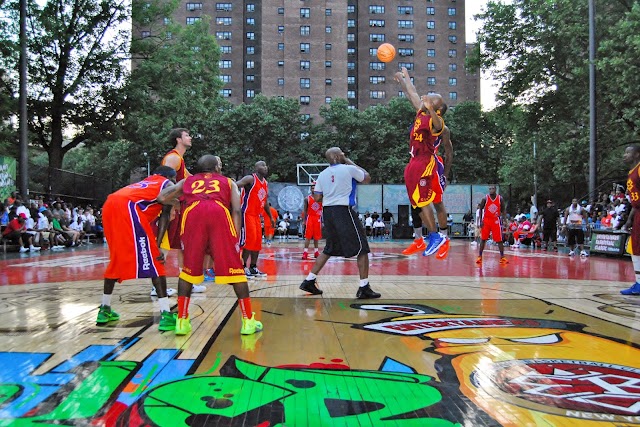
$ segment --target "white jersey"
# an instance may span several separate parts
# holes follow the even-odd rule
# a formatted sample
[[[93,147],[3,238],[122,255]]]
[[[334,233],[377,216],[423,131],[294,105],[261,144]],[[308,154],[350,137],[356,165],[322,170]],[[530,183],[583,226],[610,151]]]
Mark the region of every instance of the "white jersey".
[[[317,178],[314,192],[323,195],[323,206],[355,206],[356,202],[356,183],[365,180],[365,174],[363,170],[355,166],[342,164],[334,164],[322,171]]]
[[[574,209],[572,204],[568,208],[568,212],[567,223],[574,224],[582,224],[583,218],[583,210],[582,206],[577,205]]]

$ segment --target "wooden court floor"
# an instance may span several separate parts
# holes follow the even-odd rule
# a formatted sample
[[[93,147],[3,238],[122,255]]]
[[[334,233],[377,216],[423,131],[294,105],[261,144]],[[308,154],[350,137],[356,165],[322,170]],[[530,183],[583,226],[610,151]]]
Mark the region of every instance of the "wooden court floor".
[[[157,330],[159,310],[146,281],[128,281],[116,287],[113,306],[122,319],[103,328],[94,324],[102,291],[101,278],[109,255],[105,245],[34,254],[8,254],[0,257],[0,426],[249,426],[254,427],[335,426],[640,426],[640,297],[623,297],[618,290],[629,286],[634,276],[630,259],[595,256],[586,259],[528,249],[506,250],[510,264],[501,267],[496,247],[486,250],[482,267],[475,264],[476,250],[464,241],[454,241],[447,260],[399,255],[407,241],[372,243],[370,278],[373,289],[383,294],[380,300],[356,300],[357,268],[354,260],[332,259],[318,277],[323,296],[308,296],[297,288],[314,263],[301,260],[302,242],[278,242],[262,251],[259,266],[269,277],[250,282],[253,309],[264,324],[264,331],[252,336],[240,336],[240,319],[233,290],[230,286],[210,284],[205,293],[194,295],[190,307],[194,332],[184,337]],[[175,253],[169,256],[170,285],[176,286],[177,264]]]

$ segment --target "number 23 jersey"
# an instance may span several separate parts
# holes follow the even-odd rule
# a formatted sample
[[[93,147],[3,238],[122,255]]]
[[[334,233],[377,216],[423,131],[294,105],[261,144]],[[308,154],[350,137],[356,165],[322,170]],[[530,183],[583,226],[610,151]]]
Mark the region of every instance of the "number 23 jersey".
[[[198,201],[216,201],[222,203],[226,208],[230,208],[231,202],[231,179],[220,174],[208,172],[204,173],[200,173],[187,177],[183,186],[183,191],[186,205],[190,205]]]

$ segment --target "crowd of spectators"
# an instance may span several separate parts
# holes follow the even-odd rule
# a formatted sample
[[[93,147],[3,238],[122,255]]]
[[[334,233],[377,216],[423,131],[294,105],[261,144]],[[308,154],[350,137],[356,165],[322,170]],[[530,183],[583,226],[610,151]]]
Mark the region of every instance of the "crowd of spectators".
[[[102,240],[103,236],[101,213],[99,209],[94,210],[93,205],[75,206],[58,198],[54,200],[47,200],[42,196],[25,200],[18,194],[12,192],[10,196],[0,203],[0,227],[2,231],[2,239],[19,246],[19,252],[34,252],[43,249],[50,249],[55,250],[83,245],[87,236]]]

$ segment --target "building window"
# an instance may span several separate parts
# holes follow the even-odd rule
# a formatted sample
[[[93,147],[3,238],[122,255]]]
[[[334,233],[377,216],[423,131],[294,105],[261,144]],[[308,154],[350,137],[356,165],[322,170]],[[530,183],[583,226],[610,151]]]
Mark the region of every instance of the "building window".
[[[435,38],[437,37],[433,34],[428,34],[426,37],[427,42],[435,42]]]
[[[380,84],[384,84],[386,80],[385,76],[370,76],[369,79],[370,83],[375,85]]]
[[[278,26],[278,32],[279,34],[283,34],[285,30],[285,27],[283,26]]]
[[[370,62],[369,65],[369,69],[376,71],[385,70],[385,68],[386,64],[382,62]]]
[[[413,43],[414,39],[414,35],[410,34],[399,34],[398,36],[398,40],[401,42],[408,42]]]
[[[352,90],[348,90],[350,91],[347,91],[347,98],[350,99],[355,99],[356,97],[356,92]]]
[[[456,44],[457,42],[457,36],[453,35],[449,35],[451,36],[448,36],[448,39],[451,43]]]
[[[457,57],[457,50],[455,49],[449,49],[448,54],[448,55],[450,58],[454,58]]]
[[[405,98],[406,98],[406,96],[404,92],[403,91],[399,91],[398,93],[398,97]]]
[[[347,36],[347,41],[350,42],[354,42],[355,40],[355,34],[353,33],[348,33]]]
[[[427,66],[427,71],[435,71],[436,69],[436,64],[434,63],[428,63]]]
[[[310,103],[310,96],[300,96],[300,104],[303,105],[309,105]]]
[[[310,119],[310,114],[301,114],[300,117],[302,121],[306,121]]]
[[[453,100],[457,100],[458,96],[457,92],[449,92],[449,99]]]
[[[249,69],[254,69],[255,67],[255,62],[253,61],[246,61],[246,68]]]
[[[216,32],[216,39],[221,40],[231,40],[231,34],[233,34],[229,31],[224,31],[220,32]]]
[[[246,35],[246,39],[249,40],[255,40],[255,33],[253,32],[247,32]]]
[[[375,20],[371,19],[370,21],[369,19],[369,26],[372,27],[385,27],[385,20]]]
[[[457,78],[450,77],[449,80],[449,86],[457,86]]]
[[[255,19],[253,18],[247,18],[246,20],[246,24],[252,26],[256,25],[255,24]]]
[[[303,36],[309,36],[310,34],[310,26],[300,26],[300,35]]]
[[[413,20],[399,20],[398,23],[398,28],[401,29],[410,29],[414,28],[414,24]]]
[[[429,15],[435,15],[435,7],[427,7],[426,10],[426,14]]]
[[[217,17],[216,20],[216,24],[218,25],[222,25],[227,26],[232,25],[232,18],[230,17]]]
[[[285,82],[285,79],[283,78],[278,78],[277,81],[278,86],[284,86]]]
[[[332,32],[332,27],[330,26],[326,26],[325,29],[325,33],[329,34],[330,33]]]
[[[350,28],[355,28],[356,24],[356,23],[355,19],[348,19],[347,22],[347,27]]]
[[[202,3],[186,3],[186,10],[189,11],[198,11],[202,10],[202,6],[203,7]]]
[[[325,85],[327,86],[331,86],[332,84],[332,79],[325,79]]]
[[[356,49],[354,48],[348,48],[347,50],[347,54],[350,55],[355,55],[356,51]]]
[[[350,70],[355,70],[356,66],[355,68],[355,62],[347,62],[347,69]]]
[[[255,75],[246,75],[246,81],[249,82],[254,82],[255,80]]]
[[[325,62],[325,68],[331,68],[332,66],[332,61],[328,60],[326,61]]]
[[[369,55],[372,57],[376,57],[377,55],[377,48],[370,48],[369,51]]]
[[[232,11],[232,3],[216,3],[216,11]]]
[[[369,13],[372,14],[384,14],[385,12],[385,8],[384,6],[380,6],[372,5],[374,6],[369,6]]]
[[[278,50],[279,50],[283,51],[284,49],[284,43],[278,43]]]
[[[141,38],[146,38],[150,37],[151,33],[150,31],[141,31]]]
[[[412,15],[413,13],[413,7],[411,6],[398,6],[397,9],[399,15]]]
[[[414,50],[409,48],[400,48],[399,47],[398,52],[399,55],[404,57],[409,56],[413,56],[414,54]]]
[[[250,89],[246,90],[246,96],[247,98],[251,98],[255,97],[255,90],[253,89]]]
[[[355,5],[348,5],[347,8],[347,13],[355,13]]]
[[[227,69],[232,67],[232,61],[230,60],[219,60],[219,68],[222,69]]]
[[[255,54],[255,46],[247,46],[246,49],[246,53],[247,55],[251,55]]]
[[[325,102],[326,104],[330,104],[332,99],[331,97],[325,97]]]
[[[300,8],[300,18],[310,18],[310,8]]]
[[[308,43],[300,43],[300,51],[303,53],[309,53],[310,51],[310,44]]]
[[[228,54],[232,53],[232,46],[220,46],[222,55],[223,54]]]
[[[255,10],[255,4],[247,4],[246,7],[246,12],[254,12]]]
[[[406,69],[410,71],[414,69],[414,64],[411,62],[399,62],[398,67],[400,69],[403,67],[408,68]]]
[[[171,23],[171,18],[165,17],[164,16],[163,21],[164,25],[170,25]]]
[[[220,95],[225,98],[231,97],[232,92],[231,89],[221,89],[220,91]]]
[[[277,9],[277,14],[280,15],[284,15],[284,8],[282,7],[278,8]]]
[[[231,81],[231,75],[220,75],[220,80],[224,83],[230,83]]]
[[[300,88],[305,89],[309,89],[310,87],[310,79],[308,78],[301,78],[300,81]]]
[[[427,49],[427,57],[434,57],[436,56],[436,52],[435,49]]]
[[[370,34],[369,36],[369,40],[372,42],[384,42],[385,40],[385,34]]]
[[[376,91],[372,90],[371,92],[370,90],[370,99],[384,99],[386,96],[386,92],[384,91]]]
[[[325,45],[325,50],[331,50],[332,48],[332,44],[328,43],[326,44]]]
[[[427,77],[427,85],[432,86],[436,85],[436,77]]]
[[[332,14],[332,9],[325,9],[325,16],[331,16]]]
[[[284,67],[284,60],[279,60],[277,63],[278,67]]]
[[[454,72],[457,71],[457,64],[455,63],[450,63],[449,66],[449,70],[450,72]]]
[[[309,70],[310,68],[310,61],[302,60],[304,61],[300,61],[300,69],[303,70]]]
[[[354,105],[348,105],[348,110],[356,110],[356,106]]]
[[[198,22],[201,21],[201,17],[187,17],[186,20],[186,25],[193,25]]]
[[[451,30],[456,30],[457,26],[457,25],[456,21],[449,21],[448,24],[448,28]]]
[[[172,39],[172,33],[171,31],[167,31],[165,34],[166,39],[168,40]]]
[[[454,7],[450,7],[452,8],[448,8],[448,15],[451,16],[455,16],[456,14],[456,8]]]
[[[435,21],[427,21],[427,29],[435,29]]]
[[[356,80],[355,82],[355,76],[349,76],[348,75],[347,80],[348,85],[351,85],[355,84]]]

